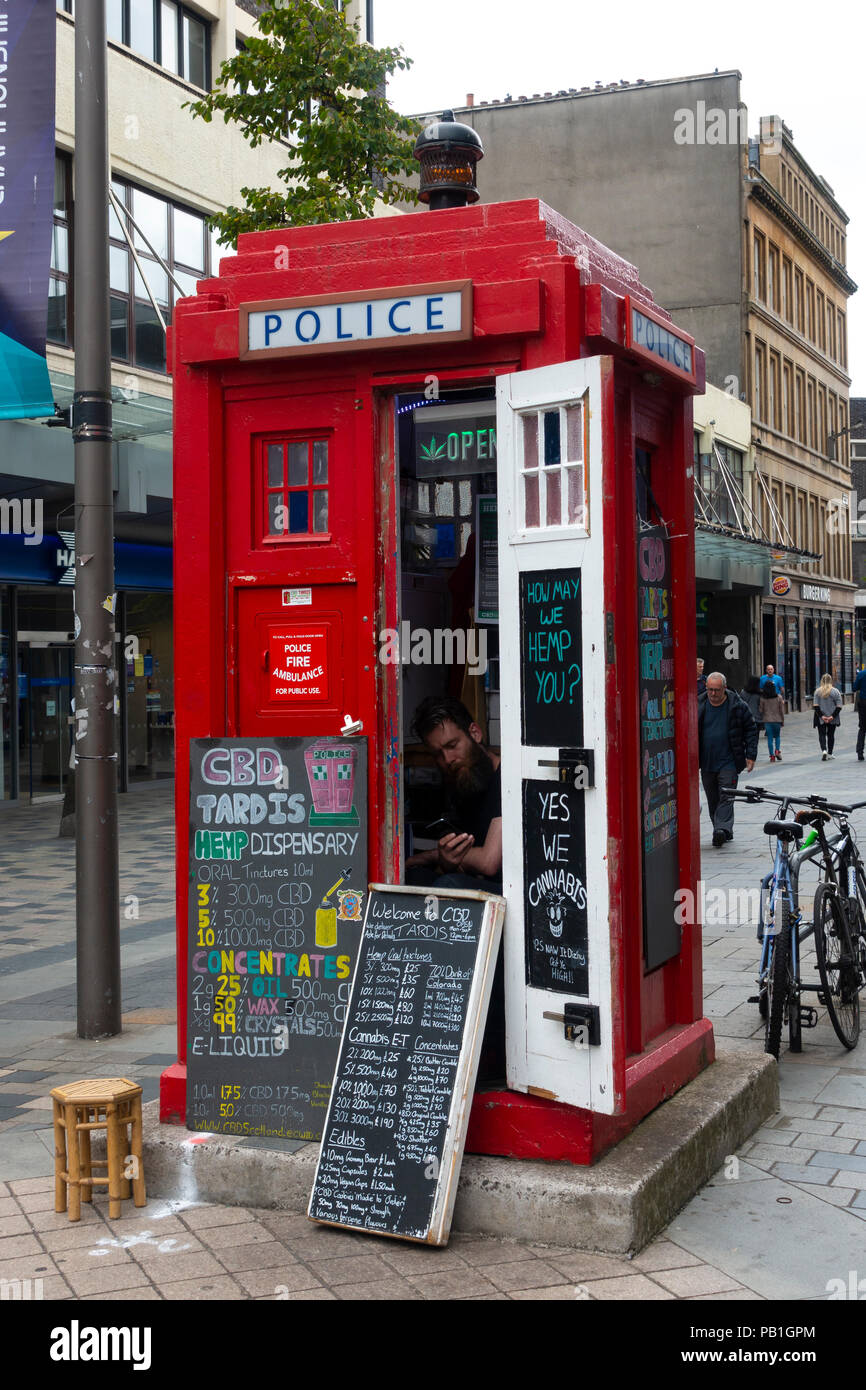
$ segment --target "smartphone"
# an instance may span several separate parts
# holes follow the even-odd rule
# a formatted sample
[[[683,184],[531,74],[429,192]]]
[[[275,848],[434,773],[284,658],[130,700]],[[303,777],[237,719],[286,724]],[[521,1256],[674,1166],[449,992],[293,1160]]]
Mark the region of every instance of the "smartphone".
[[[461,833],[458,827],[446,818],[440,818],[424,827],[424,836],[438,840],[449,834],[457,834]]]

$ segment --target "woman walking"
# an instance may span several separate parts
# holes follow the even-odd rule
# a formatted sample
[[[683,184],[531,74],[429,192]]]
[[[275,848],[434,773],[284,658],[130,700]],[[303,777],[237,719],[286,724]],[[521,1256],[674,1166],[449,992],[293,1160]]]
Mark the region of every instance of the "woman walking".
[[[814,695],[814,711],[813,724],[818,730],[823,762],[834,757],[835,728],[839,726],[842,697],[840,691],[833,686],[831,674],[824,673]]]
[[[759,742],[764,722],[760,710],[762,689],[759,679],[753,676],[748,678],[746,685],[740,693],[740,698],[748,707],[757,725]]]
[[[782,760],[780,749],[780,738],[781,728],[784,723],[784,704],[776,687],[771,680],[765,680],[760,692],[759,707],[759,714],[765,728],[770,761],[773,762]]]

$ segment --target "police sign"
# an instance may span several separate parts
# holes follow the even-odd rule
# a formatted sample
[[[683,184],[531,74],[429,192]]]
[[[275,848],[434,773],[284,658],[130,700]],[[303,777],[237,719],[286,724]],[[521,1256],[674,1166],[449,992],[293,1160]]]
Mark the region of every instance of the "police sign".
[[[394,343],[461,340],[472,337],[472,281],[461,281],[433,285],[353,292],[337,298],[327,295],[243,305],[239,307],[240,355],[243,359],[343,351]]]
[[[683,379],[695,381],[694,339],[680,330],[674,330],[670,322],[644,304],[638,306],[626,295],[625,345],[633,352]]]

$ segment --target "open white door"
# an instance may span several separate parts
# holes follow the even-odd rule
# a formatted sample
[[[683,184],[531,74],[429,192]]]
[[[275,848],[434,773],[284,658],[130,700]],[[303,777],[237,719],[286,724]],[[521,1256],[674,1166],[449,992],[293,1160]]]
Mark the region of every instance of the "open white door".
[[[606,764],[604,542],[602,519],[602,375],[607,359],[590,358],[500,377],[497,396],[501,672],[520,672],[520,681],[502,681],[503,892],[506,899],[505,962],[508,1086],[599,1112],[615,1113],[605,769]]]

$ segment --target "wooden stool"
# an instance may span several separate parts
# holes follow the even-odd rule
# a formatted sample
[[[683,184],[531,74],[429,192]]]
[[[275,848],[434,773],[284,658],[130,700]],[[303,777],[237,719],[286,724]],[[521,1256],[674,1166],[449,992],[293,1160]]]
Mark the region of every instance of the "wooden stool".
[[[80,1203],[92,1201],[94,1183],[103,1183],[108,1185],[110,1218],[121,1217],[121,1198],[128,1197],[131,1178],[134,1203],[139,1208],[146,1204],[142,1159],[142,1088],[124,1078],[99,1078],[75,1082],[52,1090],[55,1149],[55,1210],[60,1213],[68,1208],[70,1221],[80,1220]],[[94,1130],[106,1130],[107,1159],[93,1159],[91,1153],[91,1135]],[[93,1168],[106,1168],[105,1174],[94,1174]],[[132,1157],[131,1172],[127,1168],[127,1158]]]

